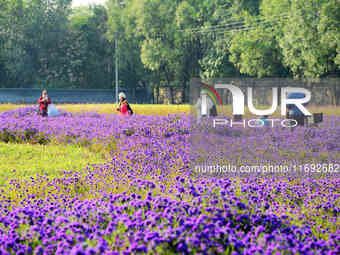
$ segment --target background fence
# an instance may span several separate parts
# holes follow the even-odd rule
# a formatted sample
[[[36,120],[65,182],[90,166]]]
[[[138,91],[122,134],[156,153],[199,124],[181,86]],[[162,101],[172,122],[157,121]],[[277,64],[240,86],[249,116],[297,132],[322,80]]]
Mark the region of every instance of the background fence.
[[[70,103],[115,103],[115,95],[113,90],[100,90],[68,89],[49,89],[48,92],[49,97],[51,98],[53,103],[59,104]],[[0,103],[27,104],[35,104],[41,95],[42,89],[12,89],[0,89]],[[127,94],[128,100],[131,104],[132,103],[144,104],[153,102],[153,95],[146,90],[137,90],[132,93],[125,90],[121,90]]]

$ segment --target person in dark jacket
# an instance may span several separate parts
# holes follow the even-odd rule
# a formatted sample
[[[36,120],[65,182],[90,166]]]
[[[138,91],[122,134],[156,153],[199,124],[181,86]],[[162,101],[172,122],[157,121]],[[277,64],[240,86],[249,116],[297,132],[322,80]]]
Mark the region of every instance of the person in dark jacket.
[[[39,114],[44,117],[47,117],[48,115],[48,105],[51,104],[51,99],[49,98],[46,90],[43,90],[42,92],[42,96],[40,97],[38,101],[39,107]]]

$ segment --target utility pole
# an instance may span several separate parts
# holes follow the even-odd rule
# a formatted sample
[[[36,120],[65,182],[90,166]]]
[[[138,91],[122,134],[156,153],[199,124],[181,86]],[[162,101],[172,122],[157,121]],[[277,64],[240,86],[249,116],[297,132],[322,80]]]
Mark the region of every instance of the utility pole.
[[[115,92],[116,104],[118,104],[118,79],[118,47],[118,32],[116,32],[115,39]],[[118,10],[119,5],[118,0],[116,0],[116,6]]]
[[[118,35],[119,35],[118,31],[116,31],[115,36],[115,92],[116,104],[120,103],[119,102],[118,93],[118,85],[119,79],[118,68],[119,62],[118,45]],[[120,0],[116,0],[116,5],[117,11],[121,4],[123,4],[124,6],[125,2],[124,1],[120,2],[118,1]]]
[[[118,104],[118,43],[117,34],[116,32],[115,45],[115,92],[116,104]]]

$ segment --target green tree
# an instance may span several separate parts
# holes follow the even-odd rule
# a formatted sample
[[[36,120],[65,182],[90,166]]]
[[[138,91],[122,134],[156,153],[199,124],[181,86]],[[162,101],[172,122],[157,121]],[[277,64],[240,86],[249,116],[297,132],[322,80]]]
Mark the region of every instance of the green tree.
[[[108,29],[106,35],[112,46],[117,38],[118,46],[117,52],[113,52],[118,55],[119,61],[118,69],[119,77],[119,88],[126,91],[133,97],[135,97],[140,89],[144,90],[151,87],[150,85],[153,81],[152,72],[145,68],[141,60],[141,45],[143,38],[141,34],[136,32],[136,21],[134,8],[136,7],[131,0],[127,0],[122,4],[117,5],[118,1],[114,0],[108,1],[108,20],[107,25]],[[115,68],[115,61],[112,57],[113,68]],[[139,99],[145,97],[145,93],[144,95],[139,95]],[[114,75],[112,80],[114,81]],[[112,85],[116,85],[113,82]]]
[[[242,74],[258,77],[273,76],[285,76],[289,75],[289,70],[282,64],[283,58],[282,51],[278,41],[283,35],[283,27],[287,20],[288,0],[281,1],[273,0],[263,0],[259,8],[252,12],[258,15],[252,15],[248,12],[243,12],[242,17],[244,21],[244,26],[234,33],[231,42],[229,50],[231,55],[229,59],[239,69]]]
[[[1,13],[3,17],[0,26],[2,26],[6,38],[2,45],[2,65],[6,71],[6,86],[20,87],[45,86],[51,80],[51,76],[57,80],[59,79],[58,71],[60,66],[58,62],[65,53],[60,51],[60,45],[64,42],[68,22],[67,18],[70,8],[71,0],[34,0],[30,1],[14,0],[8,1]]]
[[[322,6],[320,13],[320,22],[318,27],[320,36],[320,41],[323,46],[328,49],[328,58],[332,61],[327,61],[328,66],[326,67],[328,71],[334,71],[335,69],[340,70],[340,2],[337,0],[330,0],[325,2]],[[333,65],[332,60],[335,60]]]
[[[329,49],[325,45],[321,43],[321,36],[318,27],[320,23],[320,11],[326,0],[313,0],[299,1],[295,0],[291,2],[290,10],[289,22],[286,22],[283,28],[283,36],[279,41],[280,46],[282,49],[283,59],[283,63],[288,66],[296,77],[319,77],[328,72],[327,68],[333,60],[329,56]]]
[[[1,83],[3,87],[15,87],[22,84],[25,80],[24,75],[20,76],[16,75],[19,73],[25,74],[25,63],[27,60],[27,56],[25,55],[23,41],[23,26],[24,24],[23,19],[19,18],[24,16],[24,8],[23,1],[19,0],[17,1],[11,0],[13,1],[2,1],[1,5],[0,14],[0,27],[1,33],[0,37],[1,43],[1,51],[0,55],[1,61],[1,70],[2,75],[1,79]]]
[[[98,6],[94,6],[75,8],[70,18],[70,29],[71,37],[74,42],[69,45],[68,50],[69,62],[68,69],[69,77],[76,87],[87,88],[110,88],[113,74],[112,69],[112,63],[113,49],[111,43],[106,39],[107,25],[108,18],[106,9],[102,6]]]
[[[188,74],[197,76],[199,75],[203,78],[207,79],[222,76],[227,76],[235,74],[235,69],[232,64],[228,61],[228,41],[229,37],[224,33],[220,33],[228,29],[225,25],[226,20],[230,19],[231,15],[230,8],[232,5],[231,1],[204,1],[200,2],[187,0],[180,3],[177,9],[176,17],[178,26],[184,30],[185,41],[189,43],[186,52],[189,52],[188,59],[193,55],[194,55],[192,69]]]
[[[70,8],[71,0],[33,0],[26,3],[24,36],[25,40],[25,50],[30,59],[30,67],[35,70],[30,79],[36,87],[64,87],[67,82],[66,75],[66,65],[65,61],[66,47],[65,43],[67,40],[68,32],[67,28],[68,24],[68,17],[71,10]]]
[[[168,87],[170,88],[170,102],[174,104],[174,99],[173,88],[184,86],[178,78],[179,71],[178,70],[183,62],[183,57],[181,45],[181,33],[177,29],[174,20],[177,4],[178,1],[145,0],[138,3],[143,6],[136,13],[136,26],[137,30],[144,38],[141,47],[141,59],[144,65],[150,70],[159,72],[161,77],[161,83],[156,85]]]

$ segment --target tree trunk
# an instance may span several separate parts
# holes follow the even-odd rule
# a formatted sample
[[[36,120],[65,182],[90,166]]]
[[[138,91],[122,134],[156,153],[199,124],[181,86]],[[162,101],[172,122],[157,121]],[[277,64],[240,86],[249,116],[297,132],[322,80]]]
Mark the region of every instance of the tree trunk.
[[[174,104],[174,94],[173,87],[171,86],[169,87],[170,97],[170,104]]]
[[[337,83],[334,87],[334,94],[335,102],[335,106],[339,106],[340,104],[340,89]]]
[[[189,81],[187,80],[186,79],[183,83],[182,89],[181,102],[184,103],[182,104],[187,103],[187,92],[186,94],[187,90]]]
[[[156,85],[156,97],[154,96],[156,102],[154,103],[159,104],[159,98],[160,90],[159,85]]]

